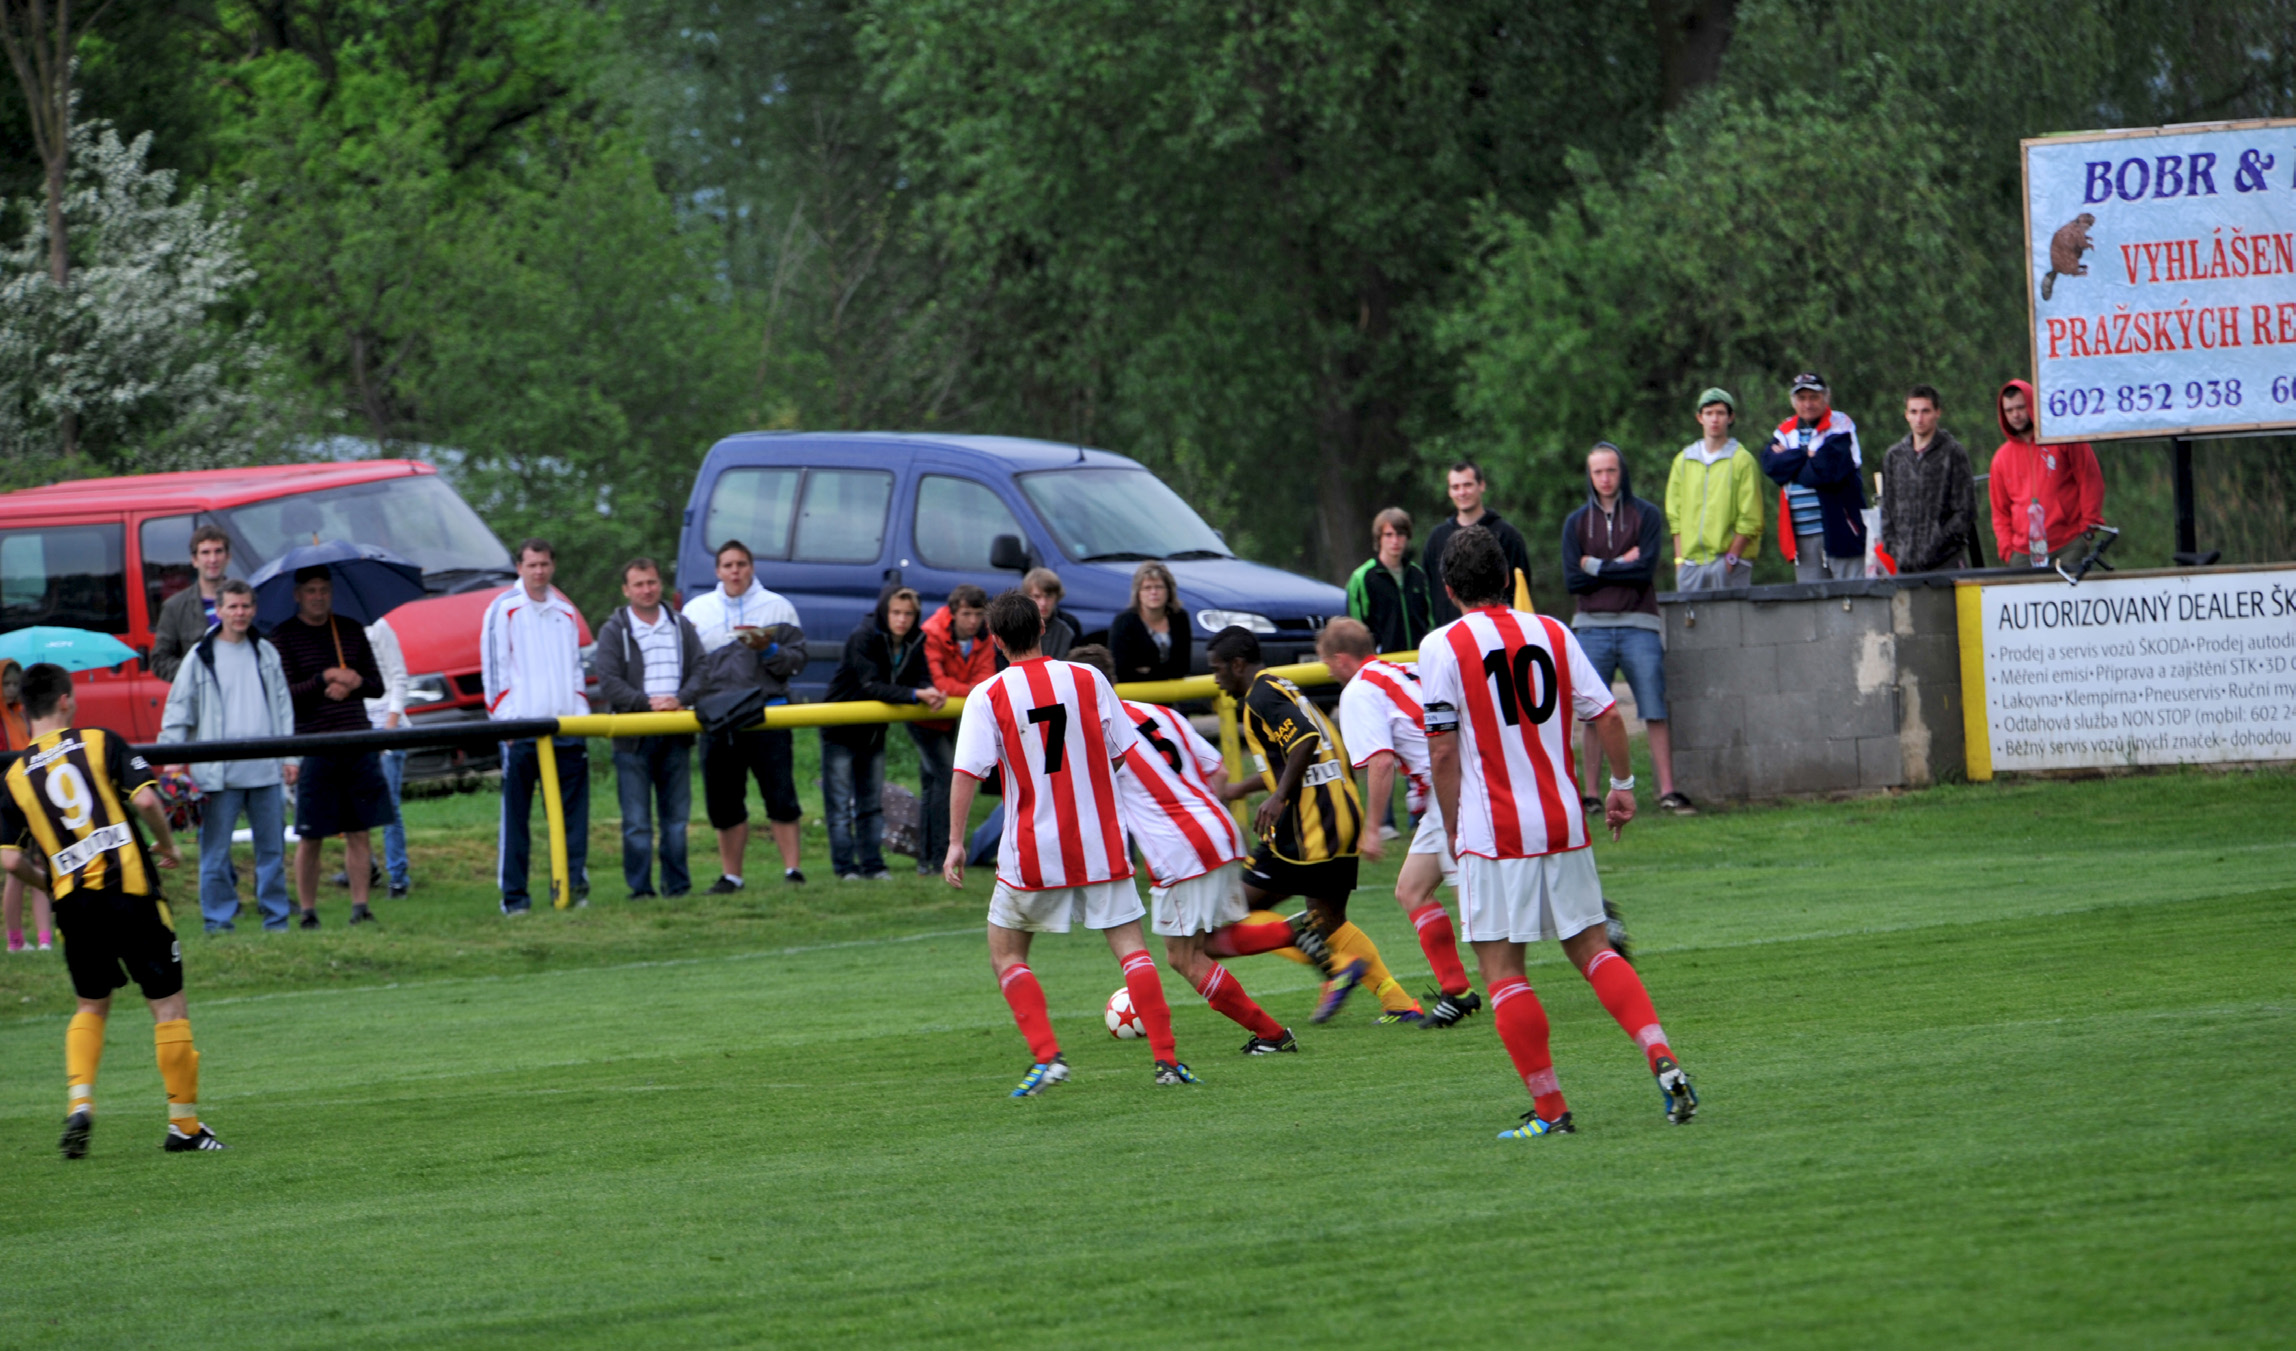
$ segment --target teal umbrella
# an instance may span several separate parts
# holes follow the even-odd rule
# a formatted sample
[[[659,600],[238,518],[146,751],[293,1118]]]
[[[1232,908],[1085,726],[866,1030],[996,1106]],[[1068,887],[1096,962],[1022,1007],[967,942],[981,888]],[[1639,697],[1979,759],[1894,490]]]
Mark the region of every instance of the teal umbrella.
[[[53,626],[34,626],[0,635],[0,660],[12,660],[25,667],[44,662],[57,664],[70,672],[109,667],[137,658],[136,651],[113,636],[78,629]]]

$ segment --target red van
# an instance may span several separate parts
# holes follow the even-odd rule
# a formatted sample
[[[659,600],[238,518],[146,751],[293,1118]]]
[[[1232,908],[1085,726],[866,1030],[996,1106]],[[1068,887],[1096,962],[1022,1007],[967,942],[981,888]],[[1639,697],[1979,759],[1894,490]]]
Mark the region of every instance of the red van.
[[[410,672],[409,712],[418,720],[483,718],[478,629],[486,606],[517,575],[506,547],[432,466],[417,461],[381,460],[242,468],[74,481],[0,495],[0,632],[45,623],[113,634],[144,658],[78,676],[83,718],[149,743],[158,732],[168,686],[145,670],[159,607],[168,596],[194,582],[189,540],[197,525],[215,523],[233,540],[231,575],[244,578],[286,549],[318,538],[380,546],[422,567],[429,596],[390,615]],[[462,764],[462,752],[441,750],[410,755],[409,775],[451,773]]]

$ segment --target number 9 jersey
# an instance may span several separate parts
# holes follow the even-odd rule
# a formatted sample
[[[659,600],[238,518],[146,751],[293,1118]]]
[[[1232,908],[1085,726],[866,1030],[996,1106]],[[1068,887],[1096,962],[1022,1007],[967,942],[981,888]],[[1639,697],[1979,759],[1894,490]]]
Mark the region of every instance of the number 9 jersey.
[[[1425,637],[1417,660],[1428,737],[1459,736],[1461,777],[1456,841],[1459,854],[1496,859],[1533,857],[1587,847],[1591,841],[1577,786],[1571,718],[1590,721],[1612,708],[1615,702],[1570,629],[1552,619],[1495,607],[1474,610]]]
[[[1119,813],[1114,765],[1139,739],[1107,679],[1091,667],[1039,658],[1015,664],[976,687],[966,698],[955,741],[954,770],[984,780],[1001,764],[1007,807],[997,866],[997,880],[1016,891],[1035,891],[1086,886],[1131,878],[1132,870]]]
[[[0,798],[0,846],[37,851],[48,863],[51,895],[59,901],[77,892],[105,892],[130,895],[157,895],[155,871],[132,819],[130,801],[136,792],[157,782],[153,771],[117,734],[100,728],[67,728],[38,737],[7,770]]]

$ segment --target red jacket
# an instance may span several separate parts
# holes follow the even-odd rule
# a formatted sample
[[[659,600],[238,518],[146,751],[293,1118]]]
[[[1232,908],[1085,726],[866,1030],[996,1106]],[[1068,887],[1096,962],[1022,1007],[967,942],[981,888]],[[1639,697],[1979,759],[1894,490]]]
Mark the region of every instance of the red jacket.
[[[945,604],[923,624],[924,647],[933,685],[950,697],[965,697],[978,685],[996,675],[995,648],[984,626],[973,642],[970,655],[963,653],[953,632],[953,614]],[[949,730],[957,724],[952,720],[921,723],[924,727],[935,730]]]
[[[2063,549],[2089,528],[2102,524],[2103,480],[2096,456],[2088,443],[2034,444],[2030,429],[2022,436],[2012,433],[1999,415],[2000,398],[2012,390],[2022,390],[2030,408],[2036,407],[2033,387],[2021,379],[2006,383],[1996,398],[1996,413],[2005,439],[1992,458],[1988,485],[1998,561],[2006,564],[2012,555],[2028,552],[2028,505],[2038,497],[2044,508],[2044,526],[2051,554]]]

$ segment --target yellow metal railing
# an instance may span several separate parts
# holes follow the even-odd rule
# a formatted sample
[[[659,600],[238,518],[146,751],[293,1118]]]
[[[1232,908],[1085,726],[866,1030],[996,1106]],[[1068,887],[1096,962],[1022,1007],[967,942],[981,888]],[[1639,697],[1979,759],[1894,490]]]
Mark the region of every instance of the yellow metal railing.
[[[950,720],[960,715],[965,700],[951,697],[938,711],[921,705],[864,701],[775,705],[767,708],[759,729],[787,729]],[[1170,681],[1118,684],[1118,696],[1135,702],[1164,704],[1213,699],[1220,726],[1219,747],[1232,782],[1241,780],[1244,770],[1236,702],[1219,690],[1210,675]],[[559,736],[603,738],[699,734],[699,718],[691,711],[579,715],[558,720]],[[573,897],[564,813],[559,795],[556,759],[550,738],[536,743],[549,840],[552,901],[557,909],[570,907]],[[1270,673],[1303,686],[1329,684],[1333,678],[1326,664],[1314,662],[1268,668]],[[1382,660],[1405,662],[1416,660],[1416,652],[1383,654]]]

